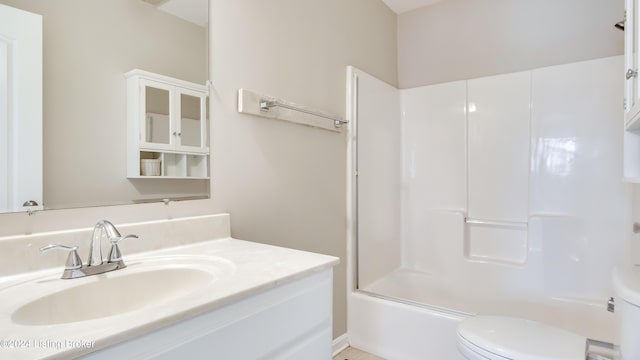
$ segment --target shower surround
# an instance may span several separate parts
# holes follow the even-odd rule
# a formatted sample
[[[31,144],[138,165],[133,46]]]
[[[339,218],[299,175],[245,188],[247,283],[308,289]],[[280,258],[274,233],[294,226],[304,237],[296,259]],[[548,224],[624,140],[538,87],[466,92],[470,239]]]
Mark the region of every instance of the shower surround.
[[[388,358],[459,358],[455,346],[455,328],[459,320],[474,314],[508,315],[540,321],[598,340],[612,342],[614,316],[606,311],[606,303],[611,294],[611,270],[616,263],[627,261],[631,208],[631,186],[622,182],[622,57],[611,57],[520,72],[402,90],[398,90],[357,69],[349,68],[349,112],[356,123],[350,131],[352,178],[348,179],[351,193],[350,243],[353,279],[349,305],[349,340],[355,346]]]

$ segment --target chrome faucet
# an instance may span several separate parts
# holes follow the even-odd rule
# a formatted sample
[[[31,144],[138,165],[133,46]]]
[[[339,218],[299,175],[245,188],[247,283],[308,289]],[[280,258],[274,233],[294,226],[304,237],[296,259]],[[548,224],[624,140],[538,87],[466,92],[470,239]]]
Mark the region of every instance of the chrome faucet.
[[[138,235],[127,235],[123,237],[112,223],[106,220],[100,220],[95,226],[93,230],[89,251],[88,263],[84,265],[77,252],[77,247],[71,247],[63,245],[49,245],[41,248],[40,251],[43,252],[53,249],[62,249],[70,252],[62,276],[63,279],[67,279],[76,278],[99,274],[124,268],[126,266],[122,259],[122,255],[117,244],[122,240],[130,238],[138,238]],[[105,235],[111,243],[111,248],[106,262],[102,259],[101,244],[101,240]]]
[[[87,266],[98,266],[103,264],[101,241],[103,236],[106,235],[109,240],[112,241],[112,239],[121,239],[121,235],[116,228],[112,223],[106,220],[100,220],[94,227],[93,231],[90,245]],[[112,259],[108,259],[109,262]]]

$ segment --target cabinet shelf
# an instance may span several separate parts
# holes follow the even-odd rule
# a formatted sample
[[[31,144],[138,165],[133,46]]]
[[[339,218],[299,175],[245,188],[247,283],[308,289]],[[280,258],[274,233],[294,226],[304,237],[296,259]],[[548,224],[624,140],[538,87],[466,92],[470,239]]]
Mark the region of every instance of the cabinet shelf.
[[[127,176],[127,178],[132,179],[151,179],[172,180],[207,180],[211,178],[209,177],[195,177],[173,176]]]
[[[160,151],[156,149],[150,148],[142,148],[143,147],[139,148],[140,153],[141,152],[155,152],[167,154],[177,154],[186,155],[203,156],[208,155],[208,149],[207,147],[207,151],[200,152],[194,151],[182,151],[166,150],[162,150]]]
[[[208,168],[209,156],[206,154],[191,154],[176,152],[164,152],[141,150],[138,154],[138,168],[128,174],[127,178],[160,179],[209,179]],[[153,160],[157,161],[159,166],[153,169],[147,169],[140,163],[145,160]]]

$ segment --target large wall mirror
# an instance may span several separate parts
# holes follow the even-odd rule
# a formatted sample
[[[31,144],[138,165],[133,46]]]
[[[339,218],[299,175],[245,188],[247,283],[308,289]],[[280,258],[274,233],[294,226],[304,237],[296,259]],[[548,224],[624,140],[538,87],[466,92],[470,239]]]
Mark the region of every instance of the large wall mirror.
[[[140,69],[200,84],[207,83],[208,0],[0,0],[0,4],[42,15],[43,41],[42,109],[43,201],[44,209],[56,209],[124,204],[170,199],[204,198],[210,195],[210,185],[207,179],[128,179],[126,161],[127,128],[126,123],[126,83],[124,74],[133,69]]]

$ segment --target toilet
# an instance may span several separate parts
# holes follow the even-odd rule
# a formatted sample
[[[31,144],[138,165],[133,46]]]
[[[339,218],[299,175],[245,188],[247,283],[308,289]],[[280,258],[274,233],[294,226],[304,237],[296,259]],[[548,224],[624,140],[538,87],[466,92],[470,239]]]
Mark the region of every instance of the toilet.
[[[458,327],[457,338],[458,349],[466,359],[473,360],[540,360],[544,359],[565,360],[584,360],[586,356],[587,342],[586,338],[570,332],[537,322],[523,319],[497,316],[476,316],[462,321]]]
[[[587,358],[587,338],[549,325],[525,319],[499,316],[476,316],[462,320],[457,329],[457,344],[459,352],[468,360],[583,360]],[[613,286],[616,297],[615,305],[617,336],[615,343],[619,346],[619,360],[636,360],[640,359],[640,302],[640,266],[616,268],[613,273]]]

